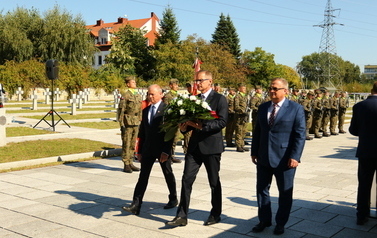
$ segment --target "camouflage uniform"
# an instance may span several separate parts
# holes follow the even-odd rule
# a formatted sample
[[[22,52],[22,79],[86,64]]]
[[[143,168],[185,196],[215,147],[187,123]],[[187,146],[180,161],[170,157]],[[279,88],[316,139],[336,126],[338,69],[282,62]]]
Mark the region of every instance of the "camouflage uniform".
[[[122,160],[125,166],[133,166],[133,162],[135,147],[136,140],[138,133],[138,128],[140,124],[141,120],[142,112],[141,105],[142,99],[140,95],[136,93],[136,91],[130,89],[125,92],[121,93],[121,99],[119,103],[118,112],[118,120],[120,124],[121,129],[122,147]]]
[[[248,95],[240,92],[238,92],[235,97],[234,99],[235,117],[236,124],[235,135],[235,142],[237,149],[241,149],[244,150],[245,143],[244,141],[246,134],[247,109],[248,105],[247,106]]]
[[[312,139],[309,134],[309,130],[312,126],[313,114],[313,100],[308,97],[309,98],[305,98],[299,101],[302,106],[303,106],[305,112],[306,128],[306,140],[310,140]],[[314,96],[314,93],[312,92],[307,93]]]
[[[250,106],[249,106],[252,111],[252,131],[254,131],[256,123],[258,110],[258,107],[264,102],[263,95],[259,93],[256,93],[252,98],[250,101]]]
[[[331,108],[330,99],[329,97],[325,95],[322,99],[322,108],[323,114],[322,119],[322,123],[321,127],[323,132],[323,136],[327,137],[330,136],[328,132],[327,134],[327,127],[329,123],[330,117],[330,110]]]
[[[228,117],[227,124],[225,130],[225,138],[227,146],[228,147],[233,147],[235,146],[232,142],[233,135],[235,130],[235,125],[236,127],[234,104],[235,100],[235,95],[228,94],[230,95],[227,96],[228,108]]]
[[[339,114],[338,119],[339,117],[338,125],[339,133],[346,133],[343,129],[344,122],[345,118],[346,111],[348,107],[348,101],[346,97],[345,98],[345,93],[342,93],[342,95],[339,99]]]
[[[333,135],[338,135],[338,133],[336,133],[336,128],[338,120],[339,104],[339,98],[335,95],[337,95],[337,93],[331,98],[330,105],[331,103],[330,116],[330,134]]]
[[[322,118],[322,99],[321,95],[317,94],[317,96],[314,100],[313,98],[313,126],[312,124],[313,131],[315,138],[320,138],[323,137],[319,135],[319,131],[321,126]]]

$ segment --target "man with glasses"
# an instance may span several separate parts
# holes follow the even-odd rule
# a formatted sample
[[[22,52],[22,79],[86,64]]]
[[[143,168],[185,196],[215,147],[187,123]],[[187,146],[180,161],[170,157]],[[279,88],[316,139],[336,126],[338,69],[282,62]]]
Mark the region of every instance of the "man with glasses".
[[[288,220],[292,205],[292,201],[294,177],[305,143],[305,119],[304,110],[301,105],[286,98],[288,91],[288,82],[282,78],[275,78],[271,80],[269,91],[271,102],[263,103],[259,108],[256,126],[253,135],[251,155],[252,161],[256,165],[257,173],[257,190],[258,212],[259,223],[251,230],[254,232],[261,232],[267,227],[272,226],[272,218],[271,203],[269,191],[273,176],[275,176],[279,192],[279,204],[275,219],[276,223],[274,234],[279,235],[284,233],[284,227]]]
[[[228,114],[228,106],[226,97],[214,91],[211,86],[213,81],[211,72],[207,71],[197,71],[195,82],[199,91],[202,93],[197,96],[207,101],[212,111],[216,112],[217,118],[210,120],[200,120],[190,121],[180,124],[180,129],[182,133],[192,132],[189,143],[187,153],[185,157],[185,165],[182,180],[181,197],[176,216],[172,221],[166,222],[167,225],[174,226],[183,226],[187,225],[187,220],[192,186],[202,164],[204,164],[206,169],[211,190],[211,200],[212,208],[208,218],[203,225],[212,225],[217,223],[221,220],[220,216],[222,211],[222,195],[220,179],[219,175],[221,155],[224,149],[222,130],[226,125]]]

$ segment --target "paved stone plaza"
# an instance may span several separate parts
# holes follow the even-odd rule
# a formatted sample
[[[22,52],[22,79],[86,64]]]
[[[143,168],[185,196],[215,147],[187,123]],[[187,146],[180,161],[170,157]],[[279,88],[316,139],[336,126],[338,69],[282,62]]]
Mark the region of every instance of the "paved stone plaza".
[[[251,232],[252,227],[258,223],[255,190],[255,168],[248,153],[235,152],[235,148],[227,148],[222,157],[221,179],[223,190],[223,208],[222,221],[212,226],[203,226],[203,222],[208,218],[210,207],[210,191],[204,166],[200,171],[193,189],[188,225],[184,227],[171,228],[165,226],[164,222],[174,218],[176,209],[164,210],[163,207],[168,200],[168,191],[159,165],[156,163],[152,171],[140,216],[131,215],[122,211],[121,206],[131,202],[134,187],[138,178],[138,173],[126,174],[122,172],[122,163],[119,156],[95,160],[0,174],[0,237],[159,237],[273,237],[273,226],[258,234]],[[354,156],[357,139],[348,133],[336,136],[308,141],[296,176],[293,209],[283,237],[377,237],[377,219],[372,219],[364,226],[356,225],[355,207],[357,184],[357,161]],[[51,135],[31,136],[7,138],[8,143],[27,140],[60,138],[60,137],[93,139],[120,145],[121,141],[118,129],[104,130],[86,129],[75,127],[69,128],[63,123],[59,123],[55,130],[61,133]],[[184,163],[173,165],[179,192]],[[17,117],[15,121],[26,126],[35,124],[39,121]],[[274,211],[276,211],[277,190],[275,182],[271,189]],[[25,165],[21,162],[2,164],[0,169]],[[78,155],[70,156],[68,159],[86,157],[94,153],[85,153]],[[182,147],[177,146],[178,158],[183,159]],[[47,162],[58,158],[47,158]],[[62,160],[68,157],[61,155]]]

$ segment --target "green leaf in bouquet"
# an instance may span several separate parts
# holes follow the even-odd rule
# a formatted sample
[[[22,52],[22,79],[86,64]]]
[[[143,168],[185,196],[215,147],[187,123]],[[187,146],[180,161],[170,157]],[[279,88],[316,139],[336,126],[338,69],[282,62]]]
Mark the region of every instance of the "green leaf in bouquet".
[[[173,126],[168,128],[166,131],[164,139],[165,142],[173,139],[174,138],[176,133],[178,129],[178,124],[177,126]]]

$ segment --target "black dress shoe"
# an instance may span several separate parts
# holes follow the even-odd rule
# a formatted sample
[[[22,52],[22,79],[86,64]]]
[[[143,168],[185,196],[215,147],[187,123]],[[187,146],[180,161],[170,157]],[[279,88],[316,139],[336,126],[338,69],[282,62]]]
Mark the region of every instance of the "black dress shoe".
[[[368,218],[366,217],[362,218],[357,218],[357,225],[364,225],[368,220]]]
[[[175,226],[186,226],[187,224],[187,219],[185,218],[180,217],[176,217],[171,221],[169,221],[165,223],[166,225]]]
[[[170,209],[176,207],[178,204],[178,200],[176,199],[177,200],[172,200],[167,203],[164,207],[164,209]]]
[[[127,207],[125,206],[124,206],[121,208],[125,211],[132,213],[136,215],[139,215],[140,213],[140,206],[132,205]]]
[[[284,226],[280,225],[276,225],[276,226],[273,233],[276,235],[280,235],[284,233],[284,230],[285,232]]]
[[[183,162],[179,159],[173,158],[171,159],[173,163],[179,163]]]
[[[266,227],[270,227],[272,225],[271,222],[262,222],[258,223],[255,227],[252,228],[252,232],[257,233],[262,232]]]
[[[206,226],[215,224],[221,221],[221,217],[220,216],[216,217],[212,215],[210,215],[207,220],[207,221],[204,222],[205,227]]]

